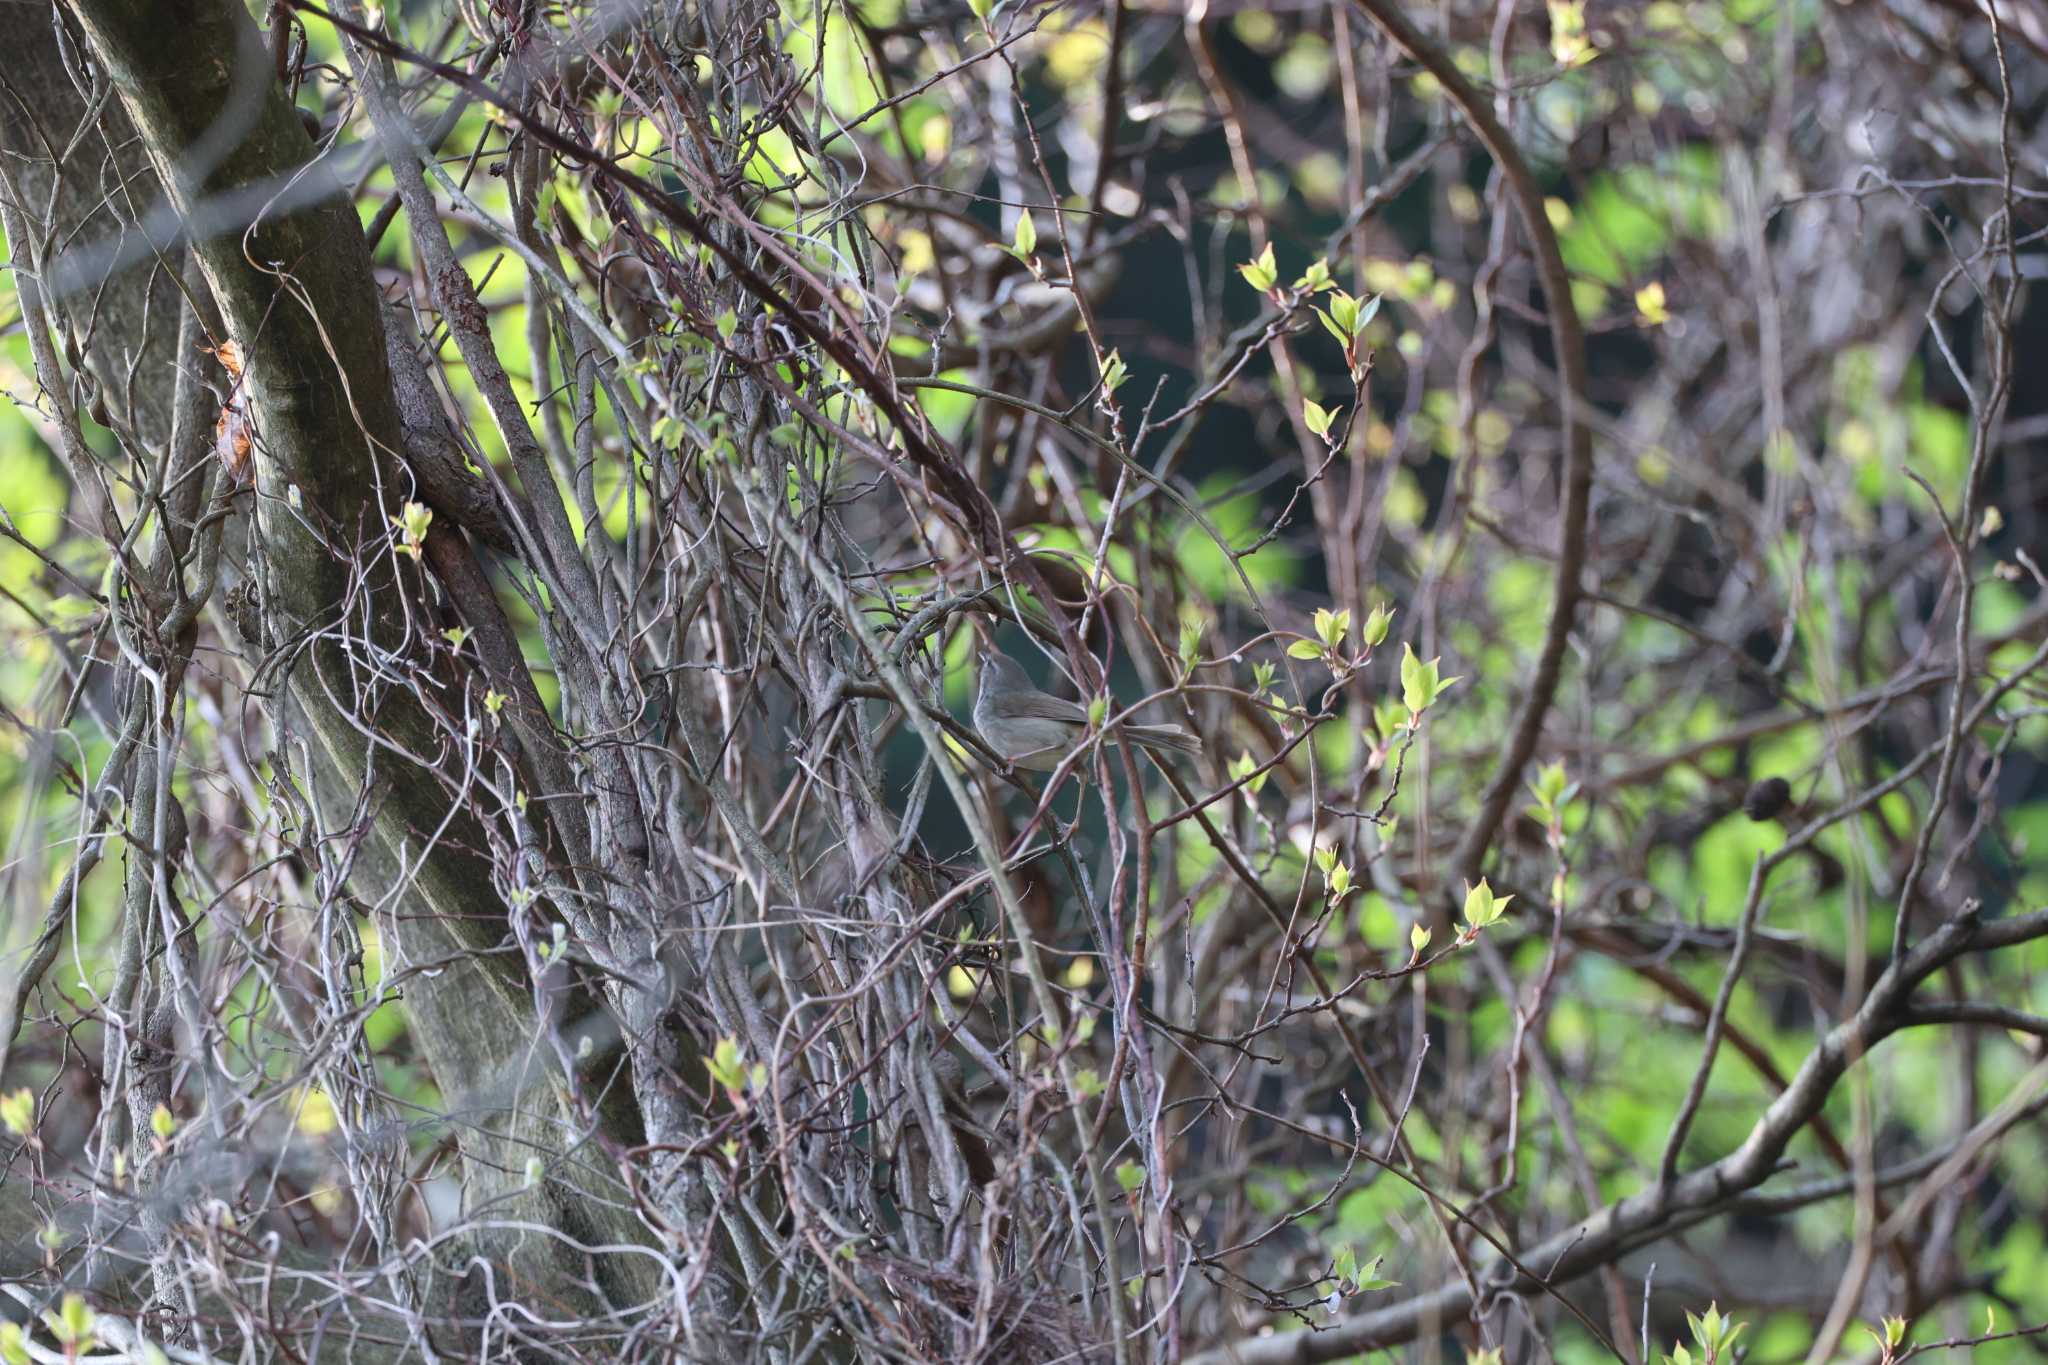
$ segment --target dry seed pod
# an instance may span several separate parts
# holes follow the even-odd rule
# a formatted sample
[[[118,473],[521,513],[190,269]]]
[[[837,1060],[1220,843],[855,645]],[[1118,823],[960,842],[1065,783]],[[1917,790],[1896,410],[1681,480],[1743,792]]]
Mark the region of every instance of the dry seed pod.
[[[239,485],[247,481],[250,473],[252,449],[251,428],[239,394],[223,406],[216,424],[216,452],[231,484]]]

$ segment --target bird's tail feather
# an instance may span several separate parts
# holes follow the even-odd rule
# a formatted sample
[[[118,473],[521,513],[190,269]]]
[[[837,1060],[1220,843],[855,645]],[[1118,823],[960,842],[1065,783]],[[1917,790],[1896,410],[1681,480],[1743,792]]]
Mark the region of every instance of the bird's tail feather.
[[[1178,725],[1124,725],[1123,729],[1133,742],[1141,746],[1158,750],[1171,750],[1192,754],[1200,753],[1200,743],[1196,737]]]

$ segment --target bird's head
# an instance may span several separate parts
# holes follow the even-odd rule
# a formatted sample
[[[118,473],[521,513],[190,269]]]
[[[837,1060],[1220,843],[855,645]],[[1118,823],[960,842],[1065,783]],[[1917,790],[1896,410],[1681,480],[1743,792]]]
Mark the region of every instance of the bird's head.
[[[991,648],[978,651],[979,679],[979,694],[984,695],[997,688],[1011,691],[1032,690],[1034,686],[1024,668],[1012,658]]]

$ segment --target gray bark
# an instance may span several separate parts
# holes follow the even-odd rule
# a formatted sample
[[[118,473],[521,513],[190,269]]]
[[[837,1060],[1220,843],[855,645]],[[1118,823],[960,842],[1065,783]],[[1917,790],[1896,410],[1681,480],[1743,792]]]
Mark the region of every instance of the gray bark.
[[[144,232],[145,221],[159,200],[153,177],[133,178],[142,161],[126,111],[107,86],[93,87],[86,54],[60,39],[57,12],[46,0],[0,0],[0,30],[10,57],[0,64],[0,182],[38,240],[10,243],[10,255],[18,261],[41,254],[49,277],[46,287],[63,320],[64,342],[87,376],[83,401],[130,427],[145,444],[158,448],[169,437],[175,386],[168,378],[179,358],[175,346],[184,301],[176,281],[184,252],[169,234]]]

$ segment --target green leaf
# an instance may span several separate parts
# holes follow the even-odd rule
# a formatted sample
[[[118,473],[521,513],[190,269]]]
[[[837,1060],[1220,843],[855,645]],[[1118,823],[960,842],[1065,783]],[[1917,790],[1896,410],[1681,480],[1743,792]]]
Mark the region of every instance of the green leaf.
[[[400,531],[401,543],[397,548],[399,552],[419,559],[423,541],[433,520],[433,511],[420,502],[407,501],[403,506],[399,516],[392,518],[393,525]]]
[[[1313,400],[1303,400],[1303,414],[1305,423],[1312,433],[1326,440],[1337,414],[1335,409],[1326,409]]]
[[[1179,625],[1178,657],[1185,671],[1191,671],[1198,657],[1202,639],[1206,629],[1206,624],[1200,615],[1191,610],[1183,609]]]
[[[1137,1162],[1125,1161],[1116,1168],[1115,1176],[1121,1188],[1127,1193],[1135,1192],[1143,1185],[1145,1177],[1143,1169]]]
[[[1361,629],[1361,637],[1365,645],[1374,649],[1386,639],[1394,612],[1384,605],[1376,605],[1368,615]]]
[[[1412,647],[1404,642],[1400,673],[1403,701],[1411,714],[1418,716],[1427,708],[1434,696],[1437,672],[1436,661],[1425,663],[1414,654]]]
[[[1342,291],[1337,291],[1331,297],[1329,319],[1337,333],[1339,340],[1348,346],[1356,336],[1359,304],[1355,297]]]
[[[1431,941],[1432,931],[1418,923],[1411,927],[1410,940],[1412,955],[1418,960]]]
[[[1635,292],[1635,301],[1640,319],[1647,326],[1660,327],[1669,322],[1670,316],[1664,287],[1660,281],[1652,281]]]
[[[1486,927],[1499,920],[1513,896],[1496,896],[1486,880],[1482,879],[1479,883],[1468,890],[1463,907],[1463,915],[1468,928],[1475,932]]]
[[[1567,779],[1562,761],[1558,760],[1543,766],[1529,786],[1536,799],[1546,806],[1554,806],[1565,790]]]
[[[1103,358],[1101,370],[1103,385],[1106,392],[1113,393],[1125,383],[1128,378],[1128,369],[1118,350],[1113,349]]]
[[[1292,642],[1286,651],[1291,658],[1310,660],[1320,659],[1324,653],[1323,647],[1314,641],[1304,639]]]
[[[44,1312],[43,1318],[52,1335],[65,1349],[66,1355],[74,1357],[89,1351],[94,1343],[95,1314],[78,1293],[66,1293],[58,1309]]]
[[[1268,293],[1274,289],[1278,278],[1273,248],[1269,241],[1254,261],[1239,265],[1240,273],[1251,286],[1263,293]]]
[[[1011,253],[1020,260],[1027,260],[1035,250],[1038,242],[1038,234],[1034,219],[1029,211],[1020,214],[1015,223]]]
[[[1551,45],[1553,57],[1561,67],[1573,67],[1591,59],[1594,54],[1586,33],[1585,0],[1549,0],[1548,6],[1551,29]]]
[[[176,1120],[166,1105],[159,1103],[153,1109],[150,1121],[151,1132],[160,1140],[168,1141],[176,1131]]]
[[[1293,285],[1294,290],[1313,293],[1335,288],[1326,258],[1318,258]]]
[[[733,337],[737,328],[737,318],[734,309],[728,308],[719,315],[715,324],[717,333],[721,340],[728,341]]]
[[[1314,310],[1319,321],[1330,334],[1343,345],[1348,347],[1353,339],[1350,332],[1334,314],[1334,310],[1327,311],[1319,307]]]
[[[1883,1319],[1879,1328],[1863,1323],[1863,1330],[1872,1337],[1879,1347],[1884,1359],[1889,1360],[1903,1340],[1907,1324],[1903,1317],[1889,1316]]]
[[[27,1349],[25,1333],[19,1324],[9,1321],[0,1321],[0,1365],[30,1365],[32,1358]]]
[[[4,1125],[8,1132],[21,1137],[28,1137],[33,1130],[35,1104],[33,1091],[24,1087],[0,1097],[0,1125]]]
[[[707,1070],[715,1083],[735,1098],[746,1089],[747,1072],[744,1057],[735,1038],[728,1036],[717,1039],[711,1056],[705,1060]]]
[[[1421,661],[1404,642],[1404,653],[1401,665],[1401,679],[1404,702],[1412,716],[1418,717],[1446,690],[1461,679],[1457,677],[1441,679],[1438,672],[1439,660],[1434,658],[1426,662]]]

